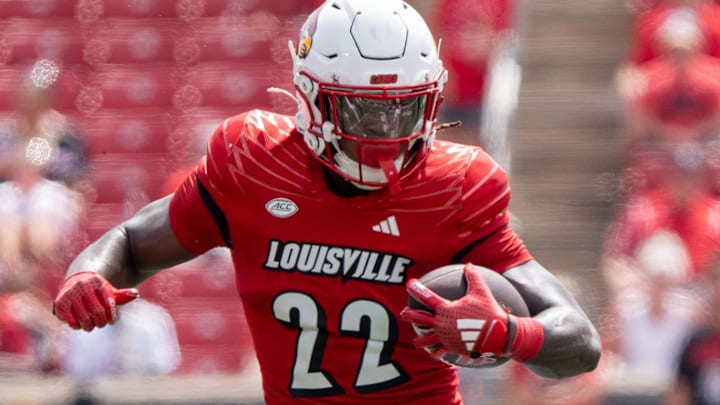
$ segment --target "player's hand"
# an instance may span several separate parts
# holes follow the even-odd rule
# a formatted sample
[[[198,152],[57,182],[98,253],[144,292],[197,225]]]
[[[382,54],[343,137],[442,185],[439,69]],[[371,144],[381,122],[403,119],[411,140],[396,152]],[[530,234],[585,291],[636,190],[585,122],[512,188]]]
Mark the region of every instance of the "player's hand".
[[[416,279],[409,280],[406,287],[409,294],[435,313],[433,314],[423,310],[405,308],[401,313],[402,319],[422,328],[431,329],[426,333],[416,337],[413,342],[416,347],[426,349],[433,357],[441,359],[447,352],[470,356],[479,356],[484,353],[492,353],[496,355],[505,355],[508,339],[509,315],[501,305],[496,301],[480,273],[473,271],[472,265],[464,267],[464,275],[468,284],[468,291],[462,298],[452,301],[446,300],[428,288]]]
[[[138,291],[134,288],[126,289],[116,289],[103,276],[91,271],[82,271],[73,274],[64,281],[53,305],[53,313],[60,319],[74,329],[82,329],[89,332],[96,327],[101,328],[116,321],[118,317],[117,306],[127,303],[139,297]]]

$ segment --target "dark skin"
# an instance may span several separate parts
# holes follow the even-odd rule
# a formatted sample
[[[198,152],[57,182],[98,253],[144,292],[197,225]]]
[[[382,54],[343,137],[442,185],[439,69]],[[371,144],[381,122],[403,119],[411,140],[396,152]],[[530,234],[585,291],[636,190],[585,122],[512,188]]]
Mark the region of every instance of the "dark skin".
[[[544,340],[540,352],[525,364],[539,375],[554,378],[567,377],[594,370],[600,358],[600,338],[595,328],[580,306],[558,279],[534,260],[507,270],[504,275],[520,292],[534,317],[542,323],[544,331]],[[171,196],[166,196],[147,205],[131,218],[110,230],[80,253],[68,268],[67,276],[76,272],[91,270],[100,274],[118,288],[134,287],[161,270],[192,259],[195,255],[187,251],[178,241],[171,228],[169,218],[169,204]],[[351,198],[353,191],[365,193],[346,182],[329,175],[330,184],[343,196]]]

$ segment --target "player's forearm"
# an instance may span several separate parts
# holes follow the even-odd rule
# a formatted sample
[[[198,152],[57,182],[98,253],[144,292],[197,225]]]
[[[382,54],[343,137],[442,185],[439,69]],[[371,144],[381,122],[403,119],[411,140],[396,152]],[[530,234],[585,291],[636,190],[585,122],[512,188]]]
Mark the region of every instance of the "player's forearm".
[[[534,260],[504,272],[504,276],[510,280],[524,298],[533,317],[542,324],[543,334],[543,341],[539,352],[525,363],[536,373],[546,377],[561,378],[575,375],[592,370],[596,367],[600,357],[601,347],[599,335],[595,327],[572,295],[558,279]]]
[[[164,268],[170,267],[194,257],[182,247],[174,236],[169,223],[168,214],[169,196],[149,204],[133,217],[110,230],[82,251],[70,265],[66,276],[81,271],[94,271],[102,275],[116,287],[122,288],[135,286]]]
[[[568,377],[592,370],[596,367],[600,357],[601,349],[600,339],[596,330],[590,321],[584,315],[573,308],[565,307],[554,307],[534,316],[542,323],[544,332],[543,343],[538,354],[524,363],[536,373],[545,377],[556,378]]]
[[[75,273],[82,271],[93,271],[100,274],[117,287],[123,288],[136,286],[145,278],[141,277],[141,270],[134,265],[130,256],[129,242],[126,229],[120,225],[111,229],[81,252],[70,265],[66,274],[66,278]]]

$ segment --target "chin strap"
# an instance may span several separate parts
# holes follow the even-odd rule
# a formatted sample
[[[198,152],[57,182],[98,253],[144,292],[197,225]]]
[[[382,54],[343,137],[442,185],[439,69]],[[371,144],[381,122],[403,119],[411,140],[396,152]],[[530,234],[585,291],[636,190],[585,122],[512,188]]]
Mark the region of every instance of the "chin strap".
[[[395,163],[394,159],[384,158],[378,159],[378,163],[388,181],[388,187],[391,193],[394,194],[402,190],[401,189],[399,178],[399,172]]]

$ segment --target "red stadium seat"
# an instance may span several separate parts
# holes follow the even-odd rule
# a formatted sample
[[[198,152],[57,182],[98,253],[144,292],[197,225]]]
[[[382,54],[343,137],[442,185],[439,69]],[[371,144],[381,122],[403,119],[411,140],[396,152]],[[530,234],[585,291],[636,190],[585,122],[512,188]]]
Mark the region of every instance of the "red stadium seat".
[[[216,16],[222,14],[226,9],[228,0],[160,0],[126,1],[104,0],[103,18],[114,17],[149,18],[179,18],[183,20],[189,20],[204,16]]]
[[[230,259],[229,254],[227,256],[219,254],[225,250],[218,250],[218,254],[208,253],[180,266],[180,269],[174,270],[183,281],[183,295],[195,297],[226,298],[237,299],[237,290],[235,284],[235,278]]]
[[[100,93],[102,108],[112,108],[110,109],[137,107],[163,107],[168,108],[172,107],[175,87],[172,81],[172,65],[153,64],[149,66],[139,65],[117,65],[100,67],[89,78],[88,88]]]
[[[191,22],[177,43],[178,62],[183,63],[227,61],[270,61],[272,56],[271,49],[272,41],[278,41],[282,20],[276,16],[263,12],[231,18],[203,18]]]
[[[182,354],[182,364],[178,371],[180,373],[207,372],[236,372],[242,369],[250,359],[253,353],[253,347],[250,335],[247,329],[242,305],[237,295],[222,297],[195,296],[192,292],[182,290],[182,298],[170,304],[163,304],[168,310],[174,320]],[[190,283],[184,282],[185,287]]]
[[[224,120],[245,111],[242,107],[229,106],[209,107],[201,107],[188,109],[177,114],[177,124],[194,139],[199,142],[200,152],[205,152],[205,145],[209,137],[216,128],[222,124]]]
[[[19,84],[22,80],[25,73],[25,69],[21,69],[18,67],[14,67],[4,66],[0,71],[0,110],[10,111],[15,108],[14,102],[16,93],[17,93]]]
[[[167,152],[171,128],[172,114],[164,109],[123,109],[119,110],[102,110],[81,122],[81,128],[88,150],[88,154],[123,153],[158,153]]]
[[[70,18],[46,18],[42,19],[10,19],[2,25],[1,44],[0,61],[10,64],[29,64],[39,58],[46,58],[62,64],[74,64],[82,62],[82,58],[84,43],[82,36],[82,30],[78,29],[76,21]]]
[[[202,106],[207,107],[225,107],[236,106],[240,112],[243,107],[250,105],[260,108],[268,108],[271,103],[270,96],[266,91],[267,87],[279,84],[285,84],[287,80],[278,79],[277,69],[264,64],[236,63],[202,63],[189,68],[185,80],[186,84],[177,91],[175,107],[182,109]],[[198,102],[193,101],[199,97]]]
[[[191,21],[197,18],[246,14],[262,10],[278,15],[291,15],[309,12],[318,4],[317,0],[272,1],[256,0],[245,0],[241,2],[226,0],[165,0],[123,1],[104,0],[102,18],[115,17],[132,17],[136,18],[153,17],[173,17],[185,21]],[[83,8],[81,1],[78,7]]]
[[[106,63],[119,64],[173,62],[174,56],[175,39],[181,34],[182,23],[176,19],[164,18],[143,19],[131,18],[108,18],[92,32],[92,36],[87,41],[84,48],[84,61],[92,66]]]
[[[162,196],[162,186],[168,173],[168,156],[163,153],[154,154],[121,153],[117,154],[90,155],[91,179],[95,184],[97,191],[96,203],[123,203],[127,205],[126,209],[133,212],[144,204]]]
[[[123,220],[127,218],[123,209],[123,203],[92,203],[87,205],[86,212],[87,221],[86,228],[87,236],[90,240],[94,240],[116,225]]]
[[[170,304],[163,304],[168,310],[175,320],[181,344],[206,344],[231,343],[243,339],[240,331],[244,326],[245,319],[241,302],[238,296],[216,297],[195,296],[183,291],[182,299]]]
[[[39,1],[17,0],[0,0],[0,20],[13,17],[34,18],[63,17],[73,17],[75,13],[75,6],[78,0],[49,0]]]
[[[250,341],[235,341],[227,344],[198,345],[184,344],[180,344],[181,356],[181,363],[175,374],[216,374],[237,373],[243,370],[249,363],[252,359],[253,351]]]

